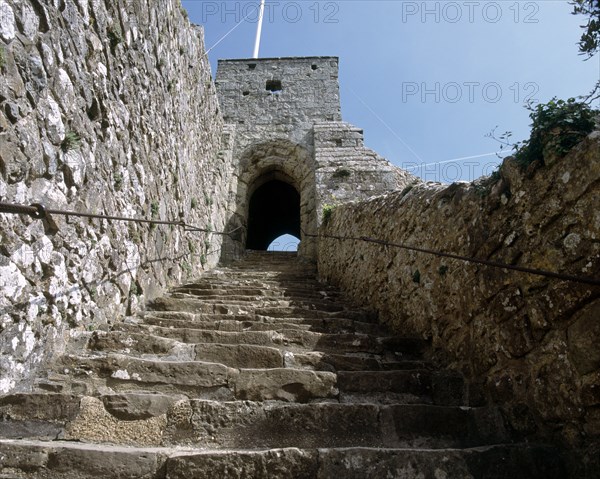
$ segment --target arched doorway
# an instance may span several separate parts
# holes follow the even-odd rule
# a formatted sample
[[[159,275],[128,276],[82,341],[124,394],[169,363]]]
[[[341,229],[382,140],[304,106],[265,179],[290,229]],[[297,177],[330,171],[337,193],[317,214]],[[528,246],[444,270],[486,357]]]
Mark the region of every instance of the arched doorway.
[[[288,234],[300,238],[301,232],[300,195],[296,188],[289,183],[280,179],[268,179],[264,182],[261,182],[251,195],[249,202],[248,219],[248,228],[246,248],[256,250],[267,250],[272,241],[281,235]]]

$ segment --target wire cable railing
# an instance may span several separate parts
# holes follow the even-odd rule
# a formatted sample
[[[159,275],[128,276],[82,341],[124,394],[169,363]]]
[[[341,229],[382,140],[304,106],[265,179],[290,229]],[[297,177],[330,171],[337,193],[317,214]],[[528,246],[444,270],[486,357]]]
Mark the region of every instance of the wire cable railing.
[[[580,283],[596,286],[600,286],[600,278],[578,276],[535,268],[511,264],[485,259],[466,256],[441,251],[432,249],[419,247],[372,238],[365,236],[356,237],[322,234],[312,234],[304,232],[302,234],[308,237],[334,239],[342,241],[359,241],[377,244],[382,246],[386,246],[442,257],[483,265],[491,267],[516,271],[524,273]]]
[[[169,225],[181,227],[186,231],[197,232],[202,232],[228,236],[242,228],[241,226],[228,232],[215,231],[210,228],[203,228],[189,224],[182,220],[177,221],[150,219],[109,215],[80,212],[48,208],[40,203],[35,203],[27,205],[0,202],[0,213],[27,215],[35,219],[46,219],[50,215],[57,215],[79,217],[130,222],[154,225]]]
[[[360,241],[412,251],[496,268],[510,270],[535,275],[596,286],[600,286],[600,278],[586,277],[557,272],[485,259],[455,254],[433,249],[392,242],[365,236],[358,237],[322,234],[313,234],[302,231],[303,237],[322,238],[341,240]],[[171,225],[181,227],[186,231],[195,231],[229,236],[244,226],[240,226],[228,232],[213,231],[209,228],[202,228],[189,224],[182,220],[177,221],[159,220],[79,212],[47,208],[42,203],[34,203],[30,205],[26,205],[0,202],[0,213],[27,215],[35,219],[44,219],[51,215],[57,215],[81,217],[150,224]]]

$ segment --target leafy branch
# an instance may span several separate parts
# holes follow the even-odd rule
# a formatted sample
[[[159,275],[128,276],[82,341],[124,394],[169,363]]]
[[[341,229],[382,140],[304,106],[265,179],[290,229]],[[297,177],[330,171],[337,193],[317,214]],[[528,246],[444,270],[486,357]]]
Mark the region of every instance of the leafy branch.
[[[500,150],[511,148],[514,152],[514,156],[517,162],[524,169],[537,160],[543,164],[545,158],[549,155],[562,157],[584,138],[596,128],[596,124],[600,111],[592,108],[588,102],[570,98],[566,101],[554,98],[547,103],[542,103],[535,105],[531,102],[526,103],[526,107],[530,112],[529,116],[532,121],[530,139],[515,143],[511,142],[512,132],[508,131],[499,135],[495,132],[497,127],[485,136],[500,143]]]

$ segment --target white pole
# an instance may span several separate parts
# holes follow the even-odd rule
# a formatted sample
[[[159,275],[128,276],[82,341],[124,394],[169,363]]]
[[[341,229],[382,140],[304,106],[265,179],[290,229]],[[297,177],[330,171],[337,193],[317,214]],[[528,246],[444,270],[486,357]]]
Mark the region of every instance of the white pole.
[[[257,29],[254,49],[253,56],[254,59],[258,58],[260,44],[262,28],[264,13],[265,4],[265,0],[261,0]]]

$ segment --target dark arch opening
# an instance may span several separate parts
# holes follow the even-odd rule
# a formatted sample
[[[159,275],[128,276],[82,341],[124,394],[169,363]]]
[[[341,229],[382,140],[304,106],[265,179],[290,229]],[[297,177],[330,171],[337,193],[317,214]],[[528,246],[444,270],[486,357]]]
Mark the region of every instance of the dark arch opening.
[[[284,234],[289,234],[300,238],[300,195],[294,187],[284,181],[272,180],[264,183],[255,190],[250,199],[248,221],[248,232],[246,248],[256,250],[266,250],[273,240]]]

